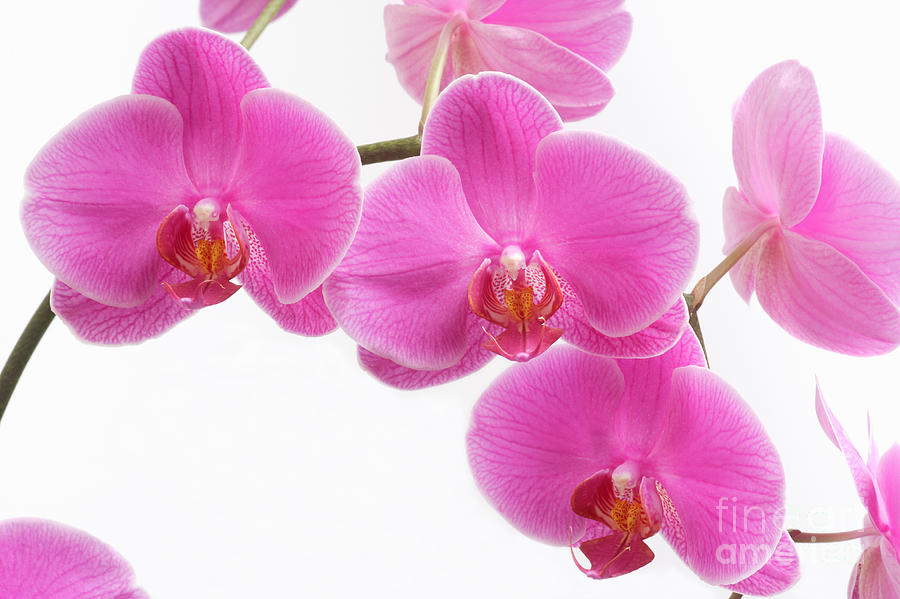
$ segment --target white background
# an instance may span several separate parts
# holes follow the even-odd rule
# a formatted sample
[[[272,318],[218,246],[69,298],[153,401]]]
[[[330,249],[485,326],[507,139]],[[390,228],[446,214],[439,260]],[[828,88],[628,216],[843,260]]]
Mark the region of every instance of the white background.
[[[480,496],[469,475],[463,441],[471,406],[488,383],[507,366],[499,360],[473,377],[435,389],[404,393],[385,387],[358,369],[353,343],[340,332],[316,340],[285,334],[241,293],[223,304],[205,310],[157,339],[129,348],[104,348],[82,344],[57,320],[38,349],[0,426],[0,518],[28,516],[56,519],[84,529],[110,543],[132,562],[140,582],[154,599],[302,597],[611,597],[616,595],[727,598],[728,592],[700,583],[658,536],[649,541],[658,558],[647,568],[613,581],[591,581],[576,571],[566,549],[543,546],[512,529]],[[628,2],[635,24],[631,45],[611,75],[619,94],[601,115],[573,126],[612,134],[652,155],[687,184],[703,234],[697,277],[719,261],[722,238],[720,209],[723,190],[735,182],[730,153],[732,103],[761,70],[785,58],[797,58],[812,69],[819,85],[826,129],[843,134],[900,175],[900,82],[897,2],[754,1]],[[0,242],[3,264],[0,352],[6,353],[53,280],[24,241],[18,217],[24,168],[43,143],[76,115],[103,100],[127,92],[141,48],[166,30],[199,23],[196,0],[48,0],[5,3],[0,108]],[[858,528],[863,514],[844,464],[818,428],[813,412],[814,376],[818,374],[831,404],[859,445],[864,446],[867,409],[883,448],[900,437],[898,354],[861,360],[827,353],[795,341],[773,324],[755,302],[745,306],[726,279],[709,296],[701,314],[713,366],[757,409],[782,454],[788,476],[788,525],[820,531]],[[385,57],[381,0],[303,0],[266,31],[252,52],[274,86],[299,94],[329,113],[358,144],[414,134],[419,108],[401,89]],[[859,548],[854,543],[799,548],[805,577],[788,597],[841,597]],[[366,182],[382,170],[364,166]]]

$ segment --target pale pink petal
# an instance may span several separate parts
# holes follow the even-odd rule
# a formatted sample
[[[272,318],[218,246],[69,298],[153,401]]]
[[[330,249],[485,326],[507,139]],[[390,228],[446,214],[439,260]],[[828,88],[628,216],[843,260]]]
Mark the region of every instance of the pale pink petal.
[[[622,9],[623,0],[512,0],[504,3],[500,8],[484,19],[485,23],[518,27],[535,31],[561,46],[585,58],[601,69],[607,70],[616,63],[624,52],[630,37],[632,28],[632,19],[630,14]]]
[[[785,591],[790,588],[799,580],[800,574],[799,559],[794,545],[789,535],[784,532],[771,558],[757,571],[747,578],[731,585],[726,585],[727,589],[744,595],[761,596],[771,596]]]
[[[728,254],[738,246],[746,237],[767,220],[774,217],[765,214],[752,205],[741,192],[733,187],[726,190],[723,202],[723,220],[725,235],[725,242],[723,253]],[[749,302],[755,286],[755,275],[761,249],[765,242],[765,237],[761,237],[729,272],[732,283],[745,302]]]
[[[619,359],[617,363],[625,379],[626,396],[615,415],[615,430],[630,459],[640,461],[651,453],[666,426],[672,376],[676,368],[689,365],[702,366],[706,363],[699,343],[691,331],[685,330],[676,344],[662,355],[646,359]]]
[[[617,439],[609,433],[608,415],[614,412],[624,391],[623,378],[614,360],[589,355],[569,347],[552,348],[540,359],[512,367],[497,379],[480,398],[474,409],[467,441],[469,461],[479,488],[502,515],[523,533],[548,543],[564,545],[582,537],[586,521],[572,512],[570,496],[579,484],[600,470],[624,461]]]
[[[431,64],[442,28],[451,18],[449,14],[436,11],[427,6],[386,5],[384,15],[388,52],[386,58],[394,67],[403,88],[420,104],[423,100]],[[445,68],[442,88],[452,80],[452,68],[449,60]]]
[[[885,353],[900,345],[900,312],[895,304],[848,258],[827,244],[801,236],[791,231],[776,231],[761,244],[755,280],[757,297],[764,310],[789,333],[804,341],[829,350],[854,355],[872,355]]]
[[[896,555],[900,555],[900,445],[895,443],[882,456],[874,473],[881,503],[883,518],[888,527],[887,539],[891,544]],[[896,567],[895,572],[900,574],[900,564]]]
[[[551,41],[539,33],[518,27],[470,22],[458,31],[453,62],[454,76],[486,70],[498,71],[512,75],[534,86],[554,107],[565,120],[581,119],[596,114],[604,108],[614,95],[614,88],[603,70],[577,54]],[[461,54],[459,48],[467,49]]]
[[[22,519],[0,522],[0,596],[9,599],[146,599],[146,594],[136,587],[135,576],[129,564],[110,547],[86,533],[54,522]]]
[[[826,134],[822,171],[822,183],[817,200],[810,213],[794,230],[802,235],[827,243],[842,253],[853,262],[896,303],[900,301],[900,184],[881,166],[849,142],[831,134]]]
[[[496,355],[482,346],[486,337],[483,326],[493,330],[492,325],[473,315],[468,316],[469,337],[466,350],[459,362],[449,367],[436,370],[418,370],[404,367],[386,358],[381,357],[361,347],[358,348],[358,356],[361,366],[382,382],[399,389],[410,390],[420,389],[446,383],[463,377],[480,369]]]
[[[269,0],[201,0],[200,11],[203,26],[226,33],[231,33],[247,31],[267,5]],[[295,4],[297,0],[286,0],[283,6],[275,17],[275,19],[280,17]]]
[[[355,147],[342,131],[325,115],[301,99],[279,90],[265,89],[247,93],[242,102],[244,132],[233,182],[225,196],[251,226],[266,255],[274,291],[280,302],[296,303],[321,284],[341,260],[352,240],[361,212],[362,192],[359,182],[360,159]]]
[[[812,73],[795,61],[786,61],[768,68],[751,83],[739,103],[734,115],[733,138],[733,157],[740,188],[750,202],[765,214],[780,216],[783,226],[790,227],[800,222],[811,209],[819,190],[824,139],[818,95]]]
[[[573,291],[567,281],[559,280],[565,296],[562,306],[549,323],[563,329],[563,339],[582,350],[594,354],[616,358],[644,358],[659,355],[673,346],[680,337],[688,322],[687,308],[683,300],[679,298],[666,313],[647,327],[631,335],[620,337],[610,337],[596,330],[586,319],[581,301]]]
[[[771,556],[782,534],[785,480],[782,466],[774,446],[757,418],[735,390],[709,370],[693,365],[676,369],[672,377],[668,419],[665,431],[645,463],[644,474],[657,479],[665,488],[680,522],[683,538],[673,542],[673,547],[696,574],[709,584],[732,584],[757,571]],[[662,533],[668,537],[669,531],[664,527]]]
[[[51,300],[52,309],[76,336],[87,342],[109,345],[132,344],[160,335],[182,320],[196,313],[181,305],[167,293],[161,284],[157,283],[151,296],[143,303],[133,307],[125,308],[114,307],[96,302],[79,293],[58,280],[54,285]],[[176,283],[188,280],[188,276],[159,260],[158,280]]]
[[[148,299],[158,285],[157,270],[160,260],[156,245],[157,227],[175,206],[196,195],[187,176],[181,155],[181,117],[172,105],[158,98],[132,95],[119,97],[99,105],[80,116],[49,141],[30,164],[25,176],[26,194],[22,209],[22,218],[26,236],[36,254],[50,271],[65,283],[91,298],[107,304],[126,307],[139,305]]]
[[[290,332],[306,336],[322,336],[337,329],[337,324],[325,304],[321,285],[298,302],[284,304],[279,301],[274,290],[267,256],[251,227],[246,221],[241,220],[249,253],[249,260],[246,267],[238,276],[243,287],[253,300],[284,329]],[[233,248],[236,242],[233,231],[230,227],[226,232],[229,246]]]
[[[817,417],[821,427],[829,439],[842,453],[850,470],[855,486],[860,497],[877,527],[882,530],[886,529],[888,523],[879,509],[879,502],[873,475],[854,446],[847,436],[843,428],[828,406],[817,382],[815,404]]]
[[[218,196],[224,189],[231,177],[237,157],[241,135],[241,99],[248,91],[268,86],[267,80],[244,48],[223,36],[199,29],[183,29],[160,36],[146,48],[140,59],[133,82],[133,93],[154,95],[165,99],[176,105],[184,120],[184,158],[191,178],[203,196]]]
[[[853,570],[848,591],[849,599],[900,599],[900,588],[890,576],[885,566],[882,553],[876,545],[865,549]]]
[[[566,131],[549,135],[538,147],[536,178],[539,201],[535,211],[541,221],[535,226],[534,245],[540,248],[545,258],[570,284],[582,303],[586,319],[597,330],[611,336],[631,335],[650,325],[668,311],[688,284],[698,253],[698,226],[691,212],[686,191],[676,179],[649,158],[610,138],[592,132]]]
[[[535,164],[535,154],[539,141],[551,132],[561,129],[561,122],[551,106],[533,89],[514,78],[496,73],[458,79],[439,97],[426,124],[422,144],[422,153],[440,155],[450,160],[458,171],[471,212],[484,230],[500,244],[521,242],[523,236],[529,233],[540,215],[536,210],[536,198],[533,175]]]
[[[375,181],[366,191],[365,210],[354,241],[344,260],[324,286],[326,302],[341,327],[361,346],[410,369],[443,369],[457,364],[469,348],[467,291],[470,280],[484,257],[501,251],[479,227],[466,204],[458,174],[447,160],[434,156],[421,156],[400,162]]]

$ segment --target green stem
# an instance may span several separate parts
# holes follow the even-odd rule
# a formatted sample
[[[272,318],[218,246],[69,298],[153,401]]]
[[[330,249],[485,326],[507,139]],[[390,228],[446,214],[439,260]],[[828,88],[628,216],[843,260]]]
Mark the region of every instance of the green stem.
[[[286,0],[270,0],[246,34],[240,43],[245,48],[249,50],[253,45],[268,25],[275,17],[281,9]]]
[[[48,292],[44,299],[33,315],[14,347],[0,375],[0,420],[3,415],[20,377],[35,349],[55,316],[50,307],[50,293]]]
[[[389,161],[399,160],[410,157],[419,155],[421,150],[421,137],[418,135],[408,137],[362,145],[357,148],[363,165]]]
[[[460,14],[455,14],[444,26],[440,34],[432,60],[426,85],[419,125],[419,134],[423,131],[426,119],[439,94],[451,41],[456,30],[464,21],[464,17]]]

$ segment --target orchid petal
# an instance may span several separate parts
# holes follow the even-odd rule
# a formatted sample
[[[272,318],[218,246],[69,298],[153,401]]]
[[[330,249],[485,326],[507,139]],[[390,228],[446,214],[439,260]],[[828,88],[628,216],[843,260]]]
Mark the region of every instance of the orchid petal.
[[[812,73],[795,61],[786,61],[773,66],[763,72],[751,83],[738,105],[734,115],[733,140],[733,154],[736,172],[742,191],[757,209],[767,215],[779,215],[783,226],[790,227],[800,222],[812,208],[819,191],[824,140],[818,95]]]
[[[523,533],[548,543],[566,545],[583,535],[585,520],[573,513],[570,504],[571,494],[578,485],[606,465],[623,462],[616,438],[606,432],[608,415],[613,413],[624,391],[623,378],[614,361],[586,354],[572,348],[551,348],[541,359],[511,367],[489,387],[475,406],[467,439],[469,461],[479,488],[501,514]]]
[[[297,302],[320,285],[337,265],[351,243],[361,213],[362,193],[359,183],[360,159],[355,147],[329,118],[303,100],[278,90],[265,89],[247,93],[242,102],[244,132],[234,180],[226,197],[251,226],[267,256],[274,291],[280,302],[289,303]]]
[[[874,355],[890,351],[900,343],[900,310],[852,261],[832,247],[822,242],[803,237],[791,231],[776,231],[761,245],[755,277],[756,291],[761,307],[787,332],[804,341],[823,348],[853,355]]]
[[[0,523],[0,596],[11,599],[145,599],[147,595],[136,587],[134,574],[128,563],[110,547],[84,532],[52,522],[36,520],[8,520]]]
[[[623,399],[615,416],[615,429],[622,444],[631,459],[639,461],[651,453],[666,425],[673,372],[683,366],[705,366],[705,360],[699,343],[691,331],[685,330],[676,344],[663,354],[652,359],[625,359],[616,361],[625,379],[627,399]]]
[[[687,194],[681,184],[649,158],[612,139],[590,132],[566,131],[549,135],[539,145],[535,177],[540,198],[535,212],[541,215],[540,225],[535,229],[535,245],[570,284],[580,299],[588,322],[600,332],[614,337],[635,334],[666,313],[687,285],[696,260],[698,249],[698,225],[691,214]]]
[[[482,228],[498,243],[516,242],[531,230],[537,217],[534,181],[535,152],[541,138],[562,128],[561,122],[551,106],[534,90],[514,78],[497,73],[491,73],[458,79],[439,97],[427,121],[422,142],[422,154],[435,154],[449,159],[459,173],[466,199],[473,215]]]
[[[560,309],[554,317],[553,324],[563,329],[563,340],[589,353],[615,358],[645,358],[658,355],[669,349],[678,341],[688,322],[687,308],[683,300],[679,298],[666,313],[647,327],[631,335],[620,337],[610,337],[596,330],[586,319],[581,301],[571,288],[568,282],[561,278],[560,283],[565,298]]]
[[[268,86],[265,77],[243,47],[222,36],[199,29],[183,29],[160,36],[146,48],[140,59],[133,83],[133,93],[158,96],[174,104],[184,119],[184,160],[192,180],[203,196],[215,196],[221,193],[231,177],[237,158],[241,136],[240,100],[251,90]]]
[[[579,548],[591,562],[591,569],[580,568],[589,578],[600,579],[608,579],[632,572],[650,563],[655,557],[653,552],[639,537],[633,536],[629,539],[626,533],[616,532],[607,536],[586,541],[580,544]]]
[[[900,555],[900,445],[894,443],[881,457],[874,475],[882,505],[883,520],[889,532],[887,537],[892,545],[895,557]],[[894,571],[900,575],[900,564]]]
[[[436,370],[418,370],[404,367],[386,358],[381,357],[361,347],[358,348],[358,356],[360,364],[363,368],[384,383],[400,389],[411,390],[426,388],[459,379],[480,369],[496,355],[485,349],[482,344],[485,334],[484,321],[471,314],[468,318],[468,340],[466,350],[459,362],[449,367]]]
[[[66,127],[41,150],[30,165],[25,177],[26,195],[21,212],[26,236],[38,257],[61,281],[94,300],[114,306],[133,307],[146,302],[158,285],[157,227],[172,208],[185,198],[195,196],[181,157],[182,120],[172,105],[156,97],[131,95],[115,98],[86,112]]]
[[[176,302],[158,282],[151,296],[144,303],[128,308],[121,308],[99,303],[77,292],[60,281],[56,281],[52,289],[51,308],[76,336],[87,342],[108,345],[134,344],[160,335],[182,320],[195,313]],[[158,260],[158,280],[176,283],[189,280],[187,275]]]
[[[355,239],[344,260],[324,286],[326,302],[340,325],[360,345],[372,352],[409,368],[434,370],[453,366],[461,360],[469,345],[466,289],[473,274],[486,255],[501,252],[479,227],[466,204],[458,174],[448,161],[435,155],[405,159],[370,185],[366,192],[365,210]]]
[[[726,585],[727,589],[744,595],[763,596],[769,596],[783,592],[789,589],[799,580],[800,574],[799,559],[794,545],[789,535],[784,531],[771,558],[758,570],[747,578],[731,585]]]
[[[423,100],[431,64],[442,29],[451,18],[448,14],[436,11],[427,6],[387,5],[384,10],[384,18],[388,51],[386,58],[394,67],[403,88],[420,104]],[[452,79],[452,69],[451,62],[447,61],[442,81],[441,88],[446,87]]]
[[[324,301],[321,285],[297,302],[286,304],[279,302],[274,290],[268,259],[262,246],[249,224],[241,218],[240,223],[244,231],[249,255],[247,266],[238,276],[243,287],[253,300],[286,331],[306,336],[320,336],[332,332],[338,327]],[[232,246],[236,241],[232,230],[228,229],[226,238]]]
[[[847,436],[843,428],[830,409],[825,400],[820,388],[817,382],[815,404],[817,417],[820,425],[828,438],[842,453],[850,470],[857,492],[877,527],[882,530],[886,527],[887,523],[880,513],[878,495],[872,473],[866,465],[859,453]]]
[[[516,0],[507,2],[485,19],[485,23],[517,27],[532,30],[546,37],[553,42],[581,56],[603,70],[607,70],[616,63],[624,52],[630,38],[632,27],[632,16],[622,9],[623,0]]]
[[[200,13],[203,26],[225,33],[231,33],[247,31],[253,24],[267,5],[269,0],[201,0]],[[298,0],[286,0],[282,7],[272,20],[278,19],[295,4]]]
[[[900,587],[891,579],[884,562],[882,553],[877,546],[865,549],[857,563],[854,567],[847,595],[852,599],[900,599]]]
[[[822,184],[815,204],[807,217],[793,230],[807,237],[827,243],[852,261],[896,303],[900,302],[900,190],[900,184],[884,169],[868,156],[849,142],[831,134],[826,134],[822,169]]]
[[[665,489],[678,516],[684,537],[673,542],[673,548],[699,577],[710,584],[732,584],[759,570],[772,554],[782,534],[784,495],[784,472],[776,451],[758,419],[734,389],[709,370],[695,366],[687,366],[675,370],[672,377],[668,419],[664,433],[645,462],[645,474],[657,479]],[[664,525],[663,534],[668,537],[670,532]]]
[[[459,30],[453,57],[454,76],[489,70],[507,73],[532,85],[548,100],[565,120],[581,119],[598,114],[614,96],[614,88],[603,70],[577,54],[551,41],[539,33],[524,28],[487,24],[474,21]]]
[[[723,220],[725,235],[725,244],[723,252],[727,254],[736,248],[740,243],[769,217],[755,208],[740,191],[732,186],[726,190],[723,202]],[[730,277],[735,289],[745,302],[749,302],[754,290],[756,270],[761,249],[770,233],[765,233],[729,271]]]

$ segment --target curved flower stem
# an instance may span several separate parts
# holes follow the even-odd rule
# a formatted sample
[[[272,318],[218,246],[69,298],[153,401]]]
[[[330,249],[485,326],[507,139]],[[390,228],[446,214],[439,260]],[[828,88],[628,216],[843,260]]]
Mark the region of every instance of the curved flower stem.
[[[847,541],[880,534],[875,528],[867,528],[843,532],[833,533],[809,533],[794,529],[789,529],[787,532],[795,543],[827,543]]]
[[[464,17],[461,13],[457,13],[444,25],[439,37],[428,75],[419,125],[419,134],[422,133],[426,119],[439,94],[451,40],[458,26],[464,21]]]
[[[261,12],[259,16],[240,42],[245,49],[249,50],[259,37],[268,25],[280,11],[286,0],[270,0]]]
[[[706,295],[721,278],[749,251],[765,232],[776,225],[777,220],[773,219],[764,222],[759,225],[745,237],[737,247],[733,250],[711,271],[697,282],[691,293],[693,303],[691,308],[694,312],[699,309],[703,302]]]
[[[45,332],[55,316],[50,307],[50,293],[48,292],[28,323],[9,356],[0,376],[0,418],[2,418],[11,396],[26,365]]]
[[[399,160],[410,157],[419,155],[421,150],[421,135],[415,135],[408,137],[362,145],[357,147],[363,165],[389,161]]]

